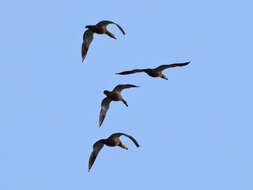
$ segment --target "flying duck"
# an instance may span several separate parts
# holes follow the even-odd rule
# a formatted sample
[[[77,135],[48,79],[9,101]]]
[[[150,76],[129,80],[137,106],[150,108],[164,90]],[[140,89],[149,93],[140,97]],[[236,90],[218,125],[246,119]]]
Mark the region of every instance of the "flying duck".
[[[81,50],[82,62],[83,62],[85,58],[90,45],[93,39],[93,35],[94,33],[99,34],[106,34],[110,37],[116,39],[116,37],[112,33],[107,30],[107,25],[112,24],[116,25],[125,36],[125,33],[123,29],[116,23],[111,21],[107,21],[105,20],[100,22],[95,25],[88,25],[84,27],[88,29],[83,33],[83,41]]]
[[[105,89],[104,94],[108,97],[105,97],[102,101],[101,105],[101,109],[99,117],[99,126],[101,126],[103,122],[106,115],[107,110],[108,111],[111,101],[121,101],[127,106],[128,106],[127,102],[123,98],[121,95],[121,91],[124,89],[135,87],[140,87],[135,85],[129,84],[123,84],[121,85],[117,85],[111,92],[106,90]]]
[[[131,136],[128,135],[124,133],[115,133],[111,135],[111,136],[106,139],[101,139],[95,143],[93,145],[93,151],[90,156],[89,160],[88,169],[89,172],[92,166],[95,161],[98,154],[105,144],[106,145],[112,147],[118,146],[124,149],[128,150],[128,148],[121,142],[120,137],[121,135],[128,137],[138,148],[139,146],[139,145],[137,141]]]
[[[169,79],[165,77],[167,76],[163,74],[162,71],[169,68],[185,66],[189,64],[191,62],[187,62],[183,63],[177,63],[166,65],[162,65],[156,68],[150,69],[151,68],[143,69],[137,69],[129,71],[119,72],[121,73],[117,73],[115,74],[124,75],[133,74],[135,73],[144,72],[150,76],[153,77],[160,77],[166,80],[167,80]]]

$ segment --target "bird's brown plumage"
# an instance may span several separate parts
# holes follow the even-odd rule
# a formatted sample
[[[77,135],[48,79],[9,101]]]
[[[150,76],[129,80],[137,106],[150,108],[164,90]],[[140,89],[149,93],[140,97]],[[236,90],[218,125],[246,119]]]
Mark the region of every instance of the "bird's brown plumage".
[[[177,63],[165,65],[157,66],[159,67],[155,68],[155,70],[160,71],[164,70],[165,69],[176,67],[180,67],[188,65],[190,62],[187,62],[183,63]]]
[[[139,147],[139,145],[135,138],[134,138],[131,136],[124,133],[116,133],[112,134],[109,138],[110,139],[118,138],[123,135],[124,136],[128,137],[131,141],[132,140],[133,143],[138,147]]]
[[[125,35],[125,33],[121,26],[114,22],[110,21],[102,21],[94,25],[89,25],[85,27],[88,28],[84,33],[83,36],[83,41],[81,50],[82,62],[83,62],[86,56],[90,45],[93,39],[93,35],[94,33],[99,34],[106,34],[112,38],[116,39],[116,37],[112,33],[107,30],[107,25],[109,24],[113,24],[117,26],[121,32]]]
[[[82,58],[82,62],[83,62],[86,56],[90,45],[93,39],[93,33],[92,31],[88,29],[89,30],[86,30],[83,36],[83,40],[81,52]]]
[[[162,73],[163,70],[169,68],[185,66],[189,64],[191,62],[187,62],[183,63],[177,63],[166,65],[162,65],[152,69],[149,68],[145,69],[136,69],[128,71],[120,72],[121,73],[117,73],[115,74],[124,75],[133,74],[135,73],[144,72],[150,76],[153,77],[160,77],[166,79],[167,79],[165,75],[163,74]]]
[[[139,145],[135,138],[131,136],[124,133],[114,133],[106,139],[101,139],[95,143],[94,142],[93,149],[93,150],[91,154],[90,155],[88,167],[88,170],[89,172],[96,159],[98,154],[102,148],[106,145],[111,147],[118,146],[122,148],[127,149],[127,147],[122,143],[120,139],[119,139],[121,135],[128,137],[138,148],[139,146]]]
[[[96,24],[97,27],[107,27],[107,25],[112,24],[116,25],[123,34],[125,35],[125,32],[121,26],[114,22],[105,20],[103,21],[102,21]]]
[[[136,87],[140,87],[135,85],[129,84],[124,84],[122,85],[117,85],[113,90],[113,92],[117,91],[120,92],[124,89]]]
[[[112,100],[108,97],[107,97],[105,98],[104,98],[101,104],[101,109],[99,119],[99,126],[101,126],[105,118],[107,112],[109,108],[110,104]]]
[[[125,101],[121,95],[121,91],[124,89],[135,87],[139,87],[138,86],[130,84],[124,84],[122,85],[117,85],[111,92],[107,91],[104,92],[107,97],[102,100],[100,113],[99,116],[99,126],[101,126],[105,118],[107,112],[109,108],[111,101],[122,101],[127,107],[128,105],[126,101]]]

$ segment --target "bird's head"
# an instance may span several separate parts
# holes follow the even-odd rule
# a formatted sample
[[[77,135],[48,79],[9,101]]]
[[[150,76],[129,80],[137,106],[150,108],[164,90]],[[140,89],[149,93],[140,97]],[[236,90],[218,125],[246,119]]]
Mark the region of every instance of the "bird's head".
[[[105,95],[109,95],[110,92],[107,90],[105,90],[104,93]]]
[[[92,25],[86,25],[85,28],[91,29],[92,27]]]

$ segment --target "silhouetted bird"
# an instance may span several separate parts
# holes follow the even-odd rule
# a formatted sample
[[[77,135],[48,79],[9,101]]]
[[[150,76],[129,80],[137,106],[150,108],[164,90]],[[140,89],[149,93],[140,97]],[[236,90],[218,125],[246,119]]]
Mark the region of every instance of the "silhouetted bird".
[[[93,35],[94,33],[99,34],[106,34],[112,38],[116,39],[116,37],[112,33],[107,30],[107,25],[110,24],[114,24],[119,28],[121,32],[125,35],[125,33],[123,29],[117,24],[111,21],[102,21],[94,25],[88,25],[84,28],[89,28],[84,32],[83,37],[83,41],[81,51],[82,58],[82,62],[83,62],[85,58],[90,45],[93,39]]]
[[[126,101],[125,101],[121,95],[121,91],[126,88],[139,87],[131,84],[122,84],[124,85],[119,85],[114,88],[112,92],[105,90],[104,93],[107,97],[103,99],[102,103],[101,104],[101,109],[99,119],[99,126],[101,126],[106,115],[107,110],[108,111],[111,101],[122,101],[127,107],[128,105]]]
[[[106,145],[111,147],[118,146],[124,149],[128,150],[128,149],[121,141],[119,137],[123,135],[127,137],[132,140],[134,144],[138,147],[139,147],[139,145],[138,143],[133,137],[123,133],[117,133],[113,134],[109,137],[106,139],[102,139],[93,144],[93,151],[90,156],[89,161],[88,170],[89,172],[94,162],[95,161],[98,154],[105,144]]]
[[[144,72],[150,76],[153,77],[160,77],[164,79],[168,80],[164,74],[161,72],[165,69],[169,68],[185,66],[189,64],[191,62],[187,62],[183,63],[178,63],[166,65],[162,65],[156,68],[152,69],[146,68],[148,69],[137,69],[129,71],[119,72],[121,73],[117,73],[115,74],[124,75],[133,74],[135,73]]]

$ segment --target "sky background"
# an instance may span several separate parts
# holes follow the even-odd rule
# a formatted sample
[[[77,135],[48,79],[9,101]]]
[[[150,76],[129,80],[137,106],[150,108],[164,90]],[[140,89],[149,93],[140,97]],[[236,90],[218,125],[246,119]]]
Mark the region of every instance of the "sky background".
[[[232,1],[224,0],[202,1],[198,0],[156,1],[49,1],[10,0],[1,2],[0,15],[1,28],[0,33],[0,89],[0,190],[48,190],[118,189],[125,190],[129,189],[218,190],[253,190],[253,161],[252,145],[253,123],[253,98],[252,33],[253,4],[251,0]],[[102,20],[111,20],[121,25],[127,34],[123,36],[116,26],[111,25],[107,28],[116,35],[117,41],[105,35],[95,35],[84,63],[81,63],[81,45],[85,25],[95,24]],[[129,147],[128,151],[118,148],[104,147],[88,174],[88,161],[94,142],[116,132],[124,132],[136,138],[140,145],[139,149],[128,139],[124,137],[120,139]],[[128,109],[120,102],[112,102],[102,127],[98,128],[98,119],[104,90],[112,90],[117,84],[138,84],[140,88],[124,90],[122,94],[129,104]],[[192,61],[189,66],[165,70],[168,81],[158,78],[151,78],[143,73],[125,76],[119,76],[114,73],[137,68],[144,68],[186,61]]]

